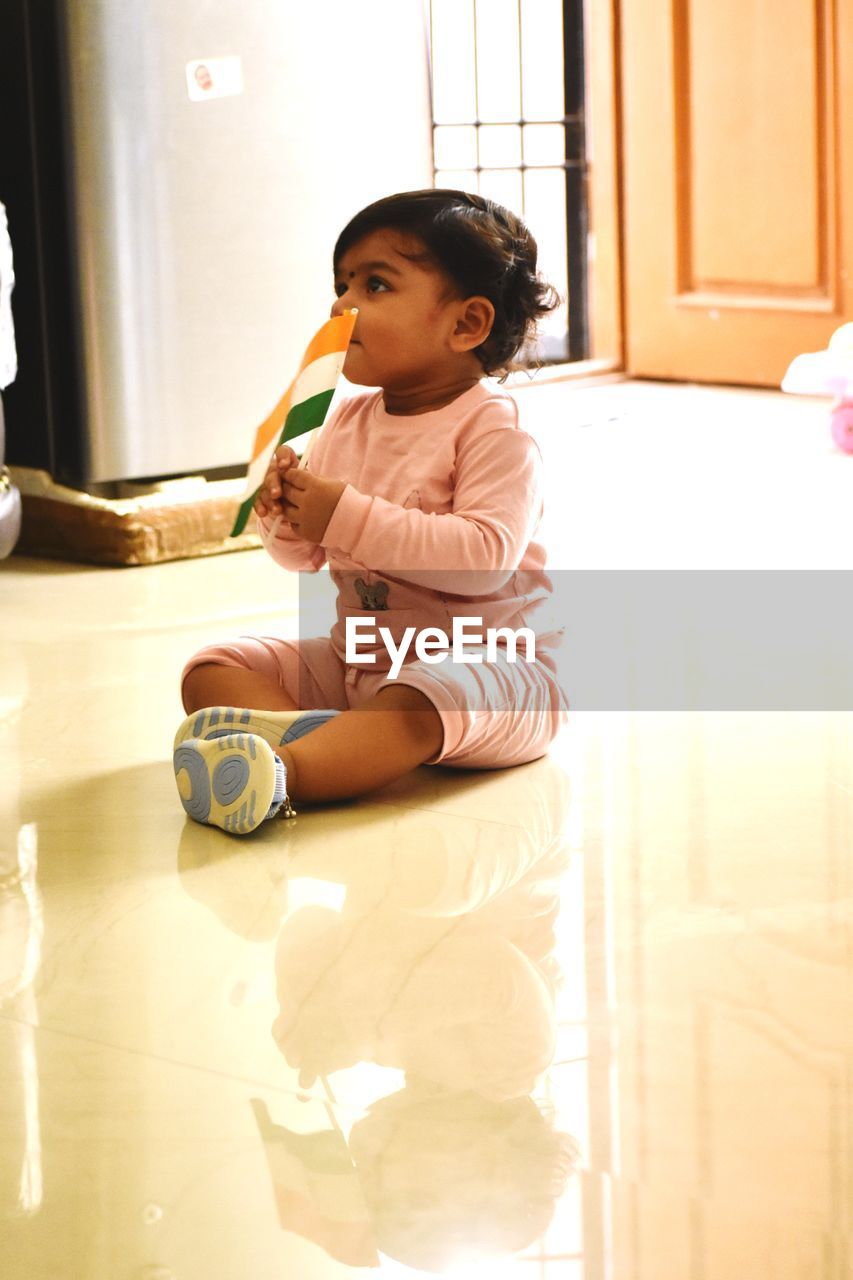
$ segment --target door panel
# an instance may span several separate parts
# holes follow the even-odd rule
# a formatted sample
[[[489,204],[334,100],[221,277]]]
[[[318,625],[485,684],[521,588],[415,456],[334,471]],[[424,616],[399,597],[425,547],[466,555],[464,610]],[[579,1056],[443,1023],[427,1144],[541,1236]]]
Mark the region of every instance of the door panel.
[[[853,262],[853,109],[853,0],[622,0],[627,361],[630,372],[640,375],[777,385],[795,353],[824,346],[833,329],[853,314],[849,273]]]

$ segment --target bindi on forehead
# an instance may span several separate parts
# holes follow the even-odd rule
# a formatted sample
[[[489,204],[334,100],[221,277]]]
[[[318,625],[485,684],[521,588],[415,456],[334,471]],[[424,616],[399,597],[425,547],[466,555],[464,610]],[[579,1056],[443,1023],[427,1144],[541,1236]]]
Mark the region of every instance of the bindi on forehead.
[[[348,248],[339,261],[340,276],[352,280],[360,271],[383,270],[403,276],[413,268],[429,273],[434,272],[438,264],[424,243],[415,235],[402,234],[396,230],[388,231],[381,229],[371,233]],[[358,255],[359,251],[380,256],[357,262],[354,270],[344,270]],[[396,268],[393,264],[394,260],[400,264]]]
[[[383,260],[372,260],[360,264],[353,270],[345,273],[348,279],[354,279],[359,272],[363,272],[379,270],[383,270],[399,276],[402,272],[391,264]]]

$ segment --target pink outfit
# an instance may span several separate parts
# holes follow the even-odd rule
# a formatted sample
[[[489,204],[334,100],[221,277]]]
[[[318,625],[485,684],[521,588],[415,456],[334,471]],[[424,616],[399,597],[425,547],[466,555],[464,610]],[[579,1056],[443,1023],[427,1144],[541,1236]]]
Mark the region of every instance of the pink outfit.
[[[319,545],[300,538],[285,521],[259,520],[260,535],[269,554],[285,569],[315,573],[327,562],[337,592],[337,619],[329,637],[296,640],[260,636],[200,651],[184,671],[207,661],[249,667],[274,677],[302,707],[356,707],[386,684],[401,683],[419,688],[436,706],[445,727],[444,746],[431,762],[476,768],[522,763],[542,756],[568,714],[568,701],[558,682],[554,654],[563,633],[537,623],[537,612],[551,596],[543,546],[533,539],[542,514],[542,458],[535,440],[519,427],[517,405],[510,396],[479,383],[444,408],[418,415],[391,415],[385,409],[381,390],[364,392],[341,402],[315,441],[307,468],[348,482]],[[374,654],[373,665],[346,663],[345,619],[374,619],[372,630],[387,627],[398,646],[407,627],[436,627],[450,637],[454,616],[482,618],[484,627],[530,628],[536,635],[536,661],[526,661],[521,643],[514,664],[499,647],[497,660],[474,665],[451,660],[432,665],[417,658],[413,643],[396,680],[389,679],[391,659],[382,640],[359,644],[359,654]]]

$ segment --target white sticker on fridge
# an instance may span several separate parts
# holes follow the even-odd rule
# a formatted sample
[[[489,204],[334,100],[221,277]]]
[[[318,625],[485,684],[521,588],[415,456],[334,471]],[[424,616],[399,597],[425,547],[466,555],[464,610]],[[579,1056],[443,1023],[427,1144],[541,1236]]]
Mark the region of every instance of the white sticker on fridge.
[[[193,60],[186,64],[186,74],[188,93],[191,100],[197,101],[239,94],[243,91],[242,59],[238,56],[212,58]]]

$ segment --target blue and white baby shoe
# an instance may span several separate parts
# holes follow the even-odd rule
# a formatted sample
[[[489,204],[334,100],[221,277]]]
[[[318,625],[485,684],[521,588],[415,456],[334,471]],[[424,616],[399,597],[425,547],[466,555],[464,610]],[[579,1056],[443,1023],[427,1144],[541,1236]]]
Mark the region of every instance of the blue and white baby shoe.
[[[279,813],[285,818],[296,817],[287,795],[285,765],[263,738],[247,733],[229,733],[215,738],[187,738],[176,747],[173,756],[174,773],[181,802],[188,816],[197,822],[218,826],[230,834],[248,834],[263,822]]]

